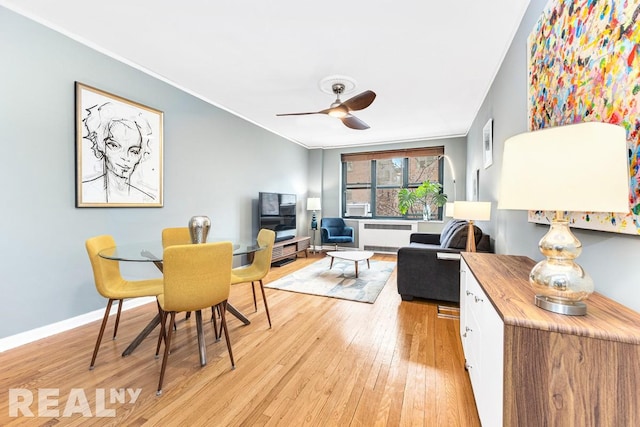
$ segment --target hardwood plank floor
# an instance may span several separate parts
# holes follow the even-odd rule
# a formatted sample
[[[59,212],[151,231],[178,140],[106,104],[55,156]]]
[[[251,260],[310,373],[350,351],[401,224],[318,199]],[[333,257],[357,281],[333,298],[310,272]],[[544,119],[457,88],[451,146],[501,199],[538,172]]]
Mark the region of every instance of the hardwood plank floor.
[[[0,425],[120,425],[311,426],[480,426],[458,336],[459,320],[439,315],[437,303],[424,301],[402,302],[398,294],[395,271],[375,303],[369,304],[266,289],[273,325],[270,330],[258,290],[258,311],[254,313],[250,284],[232,286],[230,301],[250,318],[252,323],[246,326],[230,315],[228,322],[237,369],[232,370],[224,341],[214,342],[212,326],[205,322],[208,364],[201,368],[198,357],[195,316],[186,321],[180,313],[165,376],[162,397],[155,396],[161,360],[154,358],[158,328],[132,354],[124,359],[119,355],[157,311],[154,303],[123,312],[117,340],[110,340],[114,319],[112,315],[93,371],[87,370],[99,327],[97,322],[0,354]],[[32,417],[12,417],[9,410],[9,389],[21,389],[33,394]],[[277,279],[319,259],[324,254],[312,254],[288,265],[272,268],[265,282]],[[125,389],[141,390],[134,404]],[[115,416],[95,417],[101,406]],[[376,254],[373,259],[395,261],[395,256]],[[88,404],[87,417],[82,416],[83,396]],[[39,414],[38,389],[58,389],[53,392],[41,391]],[[64,418],[65,408],[74,415]]]

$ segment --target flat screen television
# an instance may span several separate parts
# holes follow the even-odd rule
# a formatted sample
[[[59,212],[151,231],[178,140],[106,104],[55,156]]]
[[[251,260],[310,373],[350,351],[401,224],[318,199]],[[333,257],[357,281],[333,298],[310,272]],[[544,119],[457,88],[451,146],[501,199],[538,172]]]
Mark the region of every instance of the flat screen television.
[[[264,228],[273,230],[276,234],[276,241],[282,241],[296,237],[296,194],[291,194],[264,192],[259,192],[258,212],[259,216],[259,228]]]

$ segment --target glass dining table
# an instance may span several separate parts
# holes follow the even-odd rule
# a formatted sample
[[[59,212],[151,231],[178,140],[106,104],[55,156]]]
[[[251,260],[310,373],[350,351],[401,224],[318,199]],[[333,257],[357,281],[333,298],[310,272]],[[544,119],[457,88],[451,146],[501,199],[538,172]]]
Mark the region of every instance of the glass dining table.
[[[161,241],[151,241],[147,242],[128,243],[105,249],[99,252],[99,256],[106,259],[122,262],[152,262],[161,272],[163,269],[162,259],[163,255],[163,247]],[[266,246],[260,246],[256,243],[237,243],[232,239],[209,239],[208,243],[219,241],[228,241],[232,242],[234,256],[239,256],[246,255],[250,256],[256,252],[266,249]],[[124,357],[132,353],[137,347],[160,323],[160,315],[156,314],[155,316],[136,337],[123,352],[122,355]],[[250,324],[250,320],[235,307],[231,303],[227,303],[227,311],[244,323],[246,325]]]

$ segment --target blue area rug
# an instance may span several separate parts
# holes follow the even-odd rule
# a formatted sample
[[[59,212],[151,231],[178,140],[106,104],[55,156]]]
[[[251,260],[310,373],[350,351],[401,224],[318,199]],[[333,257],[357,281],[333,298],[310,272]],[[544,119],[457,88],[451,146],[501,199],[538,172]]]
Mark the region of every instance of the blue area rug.
[[[360,261],[358,268],[358,279],[355,278],[355,265],[353,261],[335,259],[331,271],[329,268],[331,257],[326,257],[291,274],[264,285],[265,287],[282,290],[369,303],[374,303],[394,269],[396,262],[370,260],[370,270],[367,266],[366,261]]]

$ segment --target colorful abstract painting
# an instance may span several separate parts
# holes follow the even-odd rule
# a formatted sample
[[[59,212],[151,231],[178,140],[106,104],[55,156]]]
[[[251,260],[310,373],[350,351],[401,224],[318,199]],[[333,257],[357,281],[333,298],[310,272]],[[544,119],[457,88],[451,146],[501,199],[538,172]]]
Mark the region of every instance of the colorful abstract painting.
[[[570,214],[571,226],[631,234],[640,234],[640,22],[640,0],[619,1],[609,0],[550,0],[529,37],[528,44],[529,72],[528,76],[529,124],[530,130],[581,122],[596,121],[618,124],[626,128],[629,151],[630,185],[629,192],[630,210],[629,214],[575,213]],[[529,221],[548,223],[553,213],[533,210],[529,215]]]

